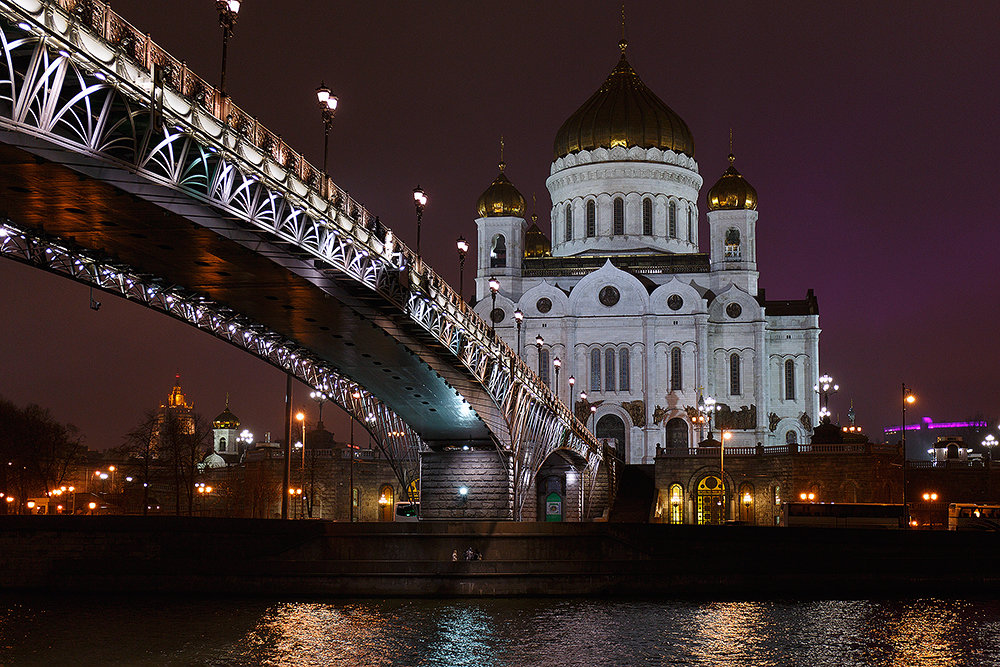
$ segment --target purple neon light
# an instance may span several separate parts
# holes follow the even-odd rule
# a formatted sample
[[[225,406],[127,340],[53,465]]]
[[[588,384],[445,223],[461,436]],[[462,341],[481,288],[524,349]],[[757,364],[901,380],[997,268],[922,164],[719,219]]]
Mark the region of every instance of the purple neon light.
[[[958,428],[983,428],[987,427],[987,422],[983,421],[949,422],[934,422],[930,417],[923,417],[922,420],[928,429],[940,429],[947,428],[951,429]],[[898,433],[901,429],[897,426],[884,428],[884,433]],[[909,431],[916,430],[920,430],[921,426],[920,424],[905,425],[905,430]]]

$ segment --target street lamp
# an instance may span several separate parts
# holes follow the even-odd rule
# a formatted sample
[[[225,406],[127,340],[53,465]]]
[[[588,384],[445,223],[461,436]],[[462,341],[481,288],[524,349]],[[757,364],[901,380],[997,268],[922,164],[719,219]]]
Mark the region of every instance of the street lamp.
[[[422,215],[427,202],[427,196],[419,185],[413,190],[414,206],[415,204],[417,226],[416,227],[416,255],[420,255],[420,235]]]
[[[468,242],[464,238],[462,235],[456,240],[456,245],[459,257],[460,273],[460,287],[459,294],[462,301],[464,302],[464,266],[467,253],[470,247]]]
[[[722,408],[713,397],[705,397],[699,396],[697,408],[702,415],[703,421],[708,423],[708,439],[712,440],[712,415]]]
[[[986,450],[988,454],[989,460],[992,461],[992,449],[998,444],[1000,444],[993,434],[987,434],[985,438],[981,443]]]
[[[235,26],[237,22],[242,0],[216,0],[216,7],[219,13],[219,19],[223,34],[222,63],[220,90],[221,96],[226,97],[226,69],[228,40],[233,35]]]
[[[355,420],[352,415],[351,421],[350,444],[350,452],[351,456],[350,467],[350,498],[349,502],[350,506],[350,521],[354,523],[355,519],[354,507],[355,503],[354,472],[355,446],[354,441],[354,424]],[[361,396],[360,391],[354,390],[351,395],[354,401],[360,400]],[[358,408],[355,405],[355,410]]]
[[[538,364],[538,372],[539,378],[542,378],[542,354],[541,354],[544,343],[543,337],[540,334],[536,336],[535,342],[537,350]]]
[[[559,374],[562,362],[557,355],[553,360],[552,364],[554,368],[554,387],[556,392],[557,398],[559,394]]]
[[[306,446],[305,425],[305,413],[301,411],[298,411],[295,416],[296,420],[300,423],[302,436],[302,443],[300,455],[300,484],[305,485],[304,474],[304,463]],[[302,507],[300,502],[300,518],[303,518]]]
[[[597,410],[597,407],[591,404],[590,409],[591,416],[594,416]],[[591,429],[593,433],[595,425],[593,420],[596,420],[596,416],[591,422]]]
[[[569,388],[569,398],[571,402],[573,394],[575,385],[575,377],[571,375],[568,380]]]
[[[323,403],[329,398],[325,393],[318,391],[310,391],[310,396],[318,405],[318,416],[317,429],[322,425],[322,415]]]
[[[337,96],[332,95],[330,90],[323,82],[316,90],[317,99],[321,112],[324,128],[324,147],[323,170],[324,181],[322,190],[325,195],[325,189],[327,174],[329,135],[335,114],[338,107],[338,100]]]
[[[522,353],[521,346],[521,331],[524,318],[523,312],[518,308],[513,314],[516,326],[517,336],[517,341],[516,354],[520,357]]]
[[[901,383],[902,391],[901,410],[902,408],[902,417],[900,430],[901,438],[902,462],[902,501],[904,513],[908,515],[906,508],[906,487],[907,465],[907,458],[905,438],[906,424],[906,406],[915,403],[916,397],[905,383]]]
[[[832,377],[827,374],[818,377],[818,384],[814,385],[814,390],[822,397],[823,403],[821,410],[819,412],[820,421],[830,417],[830,412],[828,409],[828,404],[829,394],[839,391],[839,385],[835,384]]]
[[[500,282],[495,277],[491,277],[488,282],[489,289],[490,289],[492,304],[490,314],[491,331],[495,331],[496,318],[494,316],[494,312],[496,309],[496,300],[498,292],[500,288]]]

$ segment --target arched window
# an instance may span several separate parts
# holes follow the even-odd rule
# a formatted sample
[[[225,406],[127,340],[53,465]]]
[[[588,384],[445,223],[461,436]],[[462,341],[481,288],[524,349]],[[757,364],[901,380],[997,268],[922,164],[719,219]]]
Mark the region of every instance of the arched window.
[[[219,440],[218,447],[218,451],[223,452],[227,451],[226,450],[226,439],[224,438],[220,438]]]
[[[689,204],[687,211],[687,240],[693,243],[693,209]]]
[[[677,391],[682,390],[682,356],[680,347],[673,347],[670,352],[670,387],[671,391]]]
[[[565,234],[564,241],[572,240],[573,231],[572,230],[572,204],[567,204],[565,208]]]
[[[667,449],[680,450],[688,449],[688,427],[686,422],[681,418],[675,417],[666,422],[665,429],[666,433],[665,435]]]
[[[611,414],[604,414],[597,422],[595,428],[595,434],[597,438],[614,438],[616,442],[616,457],[626,462],[626,430],[625,423],[617,415]]]
[[[652,221],[653,211],[652,200],[646,197],[643,201],[643,235],[649,236],[653,234],[653,225]]]
[[[786,360],[784,367],[785,385],[785,400],[795,400],[795,365],[793,360]]]
[[[550,355],[549,350],[545,348],[541,348],[539,351],[538,361],[539,365],[538,371],[539,377],[545,385],[549,385],[549,368],[550,364],[549,359]]]
[[[677,238],[677,206],[675,201],[671,201],[668,206],[668,234],[670,238]]]
[[[786,444],[797,444],[797,433],[793,430],[788,430],[785,435]]]
[[[630,365],[629,348],[623,348],[619,350],[619,391],[630,391]]]
[[[730,395],[741,395],[741,383],[740,360],[739,354],[733,353],[730,357]]]
[[[609,348],[605,353],[605,391],[616,391],[616,382],[615,369],[616,363],[615,354],[615,350]]]
[[[624,200],[619,197],[614,199],[613,206],[613,235],[623,235],[625,232],[625,223]]]
[[[736,228],[732,228],[727,231],[725,238],[725,259],[730,260],[741,260],[740,239],[740,233]]]
[[[586,237],[591,238],[596,236],[596,205],[594,201],[588,201],[586,207]]]
[[[679,484],[674,484],[669,487],[669,502],[670,506],[669,517],[669,523],[674,524],[679,524],[683,522],[683,487]]]
[[[505,237],[501,234],[497,234],[493,238],[491,245],[490,256],[490,266],[493,268],[502,267],[506,267],[506,257],[507,253]]]
[[[597,392],[601,391],[601,379],[602,369],[601,352],[598,348],[591,351],[591,357],[590,390],[593,392]]]
[[[755,524],[755,502],[756,504],[755,490],[752,484],[745,483],[740,485],[738,495],[736,499],[738,503],[740,520],[751,525]]]

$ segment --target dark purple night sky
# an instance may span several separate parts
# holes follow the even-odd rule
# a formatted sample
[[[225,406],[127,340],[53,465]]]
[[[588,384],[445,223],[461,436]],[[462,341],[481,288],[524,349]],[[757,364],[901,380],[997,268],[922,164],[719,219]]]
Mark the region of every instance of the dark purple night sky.
[[[758,263],[768,299],[801,298],[813,287],[820,301],[821,367],[842,385],[830,409],[845,418],[852,397],[860,422],[875,437],[898,416],[900,382],[905,380],[920,395],[914,413],[942,420],[995,415],[1000,347],[988,342],[997,325],[996,259],[997,234],[996,159],[1000,152],[1000,67],[996,43],[1000,6],[997,2],[765,3],[670,3],[654,0],[628,3],[629,60],[648,86],[686,120],[694,135],[702,176],[702,236],[708,238],[703,194],[727,166],[729,128],[733,128],[738,167],[759,192]],[[323,79],[341,99],[329,151],[331,176],[412,245],[415,234],[411,190],[419,183],[430,196],[422,227],[425,256],[440,273],[457,283],[456,236],[475,241],[475,202],[496,174],[499,137],[505,135],[507,175],[528,199],[537,195],[539,223],[548,232],[549,196],[544,186],[558,126],[593,93],[618,61],[619,5],[571,0],[514,3],[245,1],[229,54],[228,88],[235,101],[317,164],[322,162],[322,126],[313,91]],[[86,287],[8,261],[0,261],[1,395],[18,403],[37,402],[82,429],[91,448],[115,447],[145,411],[165,400],[176,371],[196,408],[210,418],[219,412],[229,391],[233,409],[257,435],[282,430],[283,374],[203,333],[108,295],[99,313],[89,310]],[[222,41],[212,0],[116,0],[113,8],[205,78],[217,81]]]

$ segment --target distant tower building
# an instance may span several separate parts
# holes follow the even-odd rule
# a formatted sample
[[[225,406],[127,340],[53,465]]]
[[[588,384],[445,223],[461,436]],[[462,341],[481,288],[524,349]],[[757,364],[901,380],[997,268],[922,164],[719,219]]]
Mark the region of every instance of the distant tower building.
[[[175,381],[166,404],[161,404],[157,412],[156,425],[154,436],[154,451],[160,449],[168,435],[168,429],[176,429],[177,434],[192,435],[195,429],[193,410],[193,404],[188,404],[180,385],[180,376],[178,372],[175,376]]]
[[[223,412],[218,415],[213,422],[213,432],[214,452],[221,454],[234,454],[238,453],[237,447],[240,422],[239,418],[230,411],[228,394]]]

